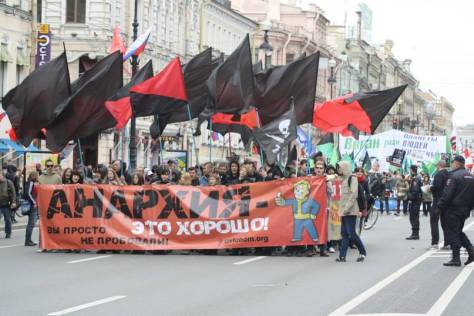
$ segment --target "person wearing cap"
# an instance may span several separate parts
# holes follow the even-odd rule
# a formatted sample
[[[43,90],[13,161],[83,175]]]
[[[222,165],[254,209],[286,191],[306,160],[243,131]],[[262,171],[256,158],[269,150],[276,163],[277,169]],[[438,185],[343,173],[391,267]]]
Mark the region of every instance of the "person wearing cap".
[[[412,234],[405,239],[410,240],[419,240],[419,233],[420,225],[419,218],[420,208],[422,201],[422,189],[423,184],[421,179],[417,173],[417,169],[418,169],[416,165],[412,165],[410,168],[410,184],[408,192],[408,199],[410,203],[409,208],[409,218],[412,230]]]
[[[474,205],[474,177],[465,168],[465,159],[461,156],[455,156],[451,165],[451,171],[445,188],[437,206],[444,215],[445,221],[445,238],[447,243],[451,245],[452,257],[450,261],[443,264],[445,266],[461,266],[460,255],[460,250],[461,246],[467,249],[468,254],[468,258],[464,265],[474,262],[474,248],[466,234],[463,231],[465,221],[470,215],[470,211]]]

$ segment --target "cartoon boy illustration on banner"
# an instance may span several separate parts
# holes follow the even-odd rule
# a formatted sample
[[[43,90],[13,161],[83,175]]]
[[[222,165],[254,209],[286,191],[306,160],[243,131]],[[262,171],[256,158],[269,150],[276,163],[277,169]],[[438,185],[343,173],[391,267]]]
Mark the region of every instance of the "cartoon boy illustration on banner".
[[[302,240],[303,230],[305,229],[313,241],[318,241],[318,235],[314,220],[320,209],[319,203],[313,199],[309,197],[310,189],[310,183],[304,179],[294,184],[294,199],[284,199],[281,197],[281,193],[278,193],[275,200],[277,206],[292,206],[294,223],[293,230],[293,237],[292,242],[297,242]]]

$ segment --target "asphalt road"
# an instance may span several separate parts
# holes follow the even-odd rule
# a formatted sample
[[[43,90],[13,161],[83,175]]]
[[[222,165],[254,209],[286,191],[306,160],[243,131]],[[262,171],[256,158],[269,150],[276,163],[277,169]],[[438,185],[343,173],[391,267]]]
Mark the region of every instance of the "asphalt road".
[[[24,230],[15,230],[11,239],[0,238],[0,315],[201,315],[390,315],[394,316],[425,315],[474,316],[474,267],[452,268],[443,267],[442,262],[449,260],[447,251],[426,251],[430,243],[428,218],[422,218],[421,240],[409,242],[404,239],[410,232],[408,218],[383,215],[374,229],[362,234],[369,255],[364,263],[356,263],[357,252],[353,250],[348,254],[348,263],[335,263],[335,254],[328,258],[277,257],[184,255],[162,255],[39,253],[36,249],[23,246]],[[468,220],[467,234],[474,240],[474,221]]]

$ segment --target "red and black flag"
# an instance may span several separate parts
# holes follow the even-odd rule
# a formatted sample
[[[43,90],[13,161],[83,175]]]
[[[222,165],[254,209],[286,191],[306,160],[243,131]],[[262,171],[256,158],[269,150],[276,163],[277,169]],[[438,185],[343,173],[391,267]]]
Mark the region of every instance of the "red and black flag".
[[[119,89],[112,97],[109,97],[105,104],[106,107],[110,113],[115,119],[117,123],[115,128],[119,129],[123,128],[128,122],[132,115],[132,109],[130,101],[130,94],[129,90],[134,86],[152,77],[153,77],[153,70],[152,61],[150,60],[147,64],[138,71],[128,84]]]
[[[67,144],[70,140],[92,136],[103,130],[111,128],[116,125],[116,121],[107,109],[104,104],[106,100],[117,92],[123,86],[122,77],[122,54],[118,51],[110,54],[87,71],[76,81],[74,90],[70,97],[65,100],[61,106],[64,109],[58,117],[47,127],[46,138],[46,144],[49,149],[54,152],[60,152]]]
[[[313,125],[327,132],[338,132],[345,136],[354,135],[354,129],[369,134],[373,134],[379,125],[388,113],[399,97],[403,92],[407,85],[403,85],[395,88],[385,90],[352,94],[340,97],[336,99],[327,101],[321,104],[316,104],[314,108],[314,116]]]
[[[226,134],[230,132],[240,134],[243,144],[246,146],[251,139],[252,135],[252,130],[259,126],[257,113],[255,109],[243,114],[230,114],[218,113],[214,114],[211,118],[212,124],[208,123],[208,129],[219,133],[224,136]]]
[[[208,48],[199,54],[195,56],[187,63],[183,67],[183,73],[191,118],[197,118],[207,105],[209,97],[206,82],[215,67],[217,67],[218,63],[212,60],[212,48]],[[174,123],[188,121],[189,119],[189,115],[187,106],[183,106],[182,101],[176,100],[175,102],[177,106],[170,107],[172,111],[169,114],[167,123]]]
[[[52,122],[60,113],[62,109],[61,103],[69,97],[69,77],[67,65],[66,53],[63,53],[48,63],[38,68],[24,79],[22,83],[7,93],[2,100],[2,105],[8,116],[19,142],[26,146],[39,134],[40,130]]]
[[[315,100],[318,71],[319,61],[319,52],[306,57],[300,58],[289,64],[268,69],[255,75],[256,87],[256,104],[263,125],[267,124],[289,110],[288,100],[293,97],[297,124],[311,123],[313,120],[313,112]]]
[[[187,96],[183,74],[179,57],[177,57],[170,62],[163,70],[153,77],[135,86],[130,89],[131,94],[130,99],[135,116],[139,117],[159,114],[163,114],[171,112],[179,105],[184,106],[187,102]]]
[[[250,47],[250,42],[248,34],[236,50],[221,64],[213,71],[207,81],[207,85],[209,92],[209,107],[212,113],[218,113],[239,114],[249,112],[251,108],[255,106],[254,82],[253,69]]]

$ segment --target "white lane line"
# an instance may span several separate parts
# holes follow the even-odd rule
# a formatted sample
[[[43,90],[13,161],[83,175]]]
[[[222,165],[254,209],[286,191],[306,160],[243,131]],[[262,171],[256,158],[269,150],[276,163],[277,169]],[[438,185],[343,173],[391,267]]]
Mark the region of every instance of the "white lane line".
[[[240,265],[245,264],[256,261],[266,258],[266,256],[260,256],[252,258],[237,262],[233,263],[235,265]]]
[[[113,296],[111,297],[110,297],[99,300],[84,304],[76,306],[66,309],[48,314],[48,316],[57,316],[64,315],[95,306],[107,303],[121,299],[125,298],[127,296]]]
[[[95,260],[104,259],[112,256],[110,255],[103,255],[105,256],[100,256],[92,257],[84,259],[75,260],[71,261],[69,261],[66,263],[72,264],[84,262]]]
[[[21,244],[14,244],[12,245],[0,246],[0,249],[9,248],[21,246]]]
[[[464,268],[461,272],[440,297],[427,313],[426,315],[435,316],[440,316],[444,311],[452,300],[473,271],[474,267],[470,265]]]
[[[406,313],[372,313],[370,314],[350,314],[350,316],[427,316],[426,314],[422,314]]]
[[[327,316],[341,316],[345,315],[350,311],[384,288],[388,285],[396,280],[419,264],[426,259],[431,256],[434,252],[433,250],[430,250],[420,256],[387,277],[373,286],[340,307]]]

